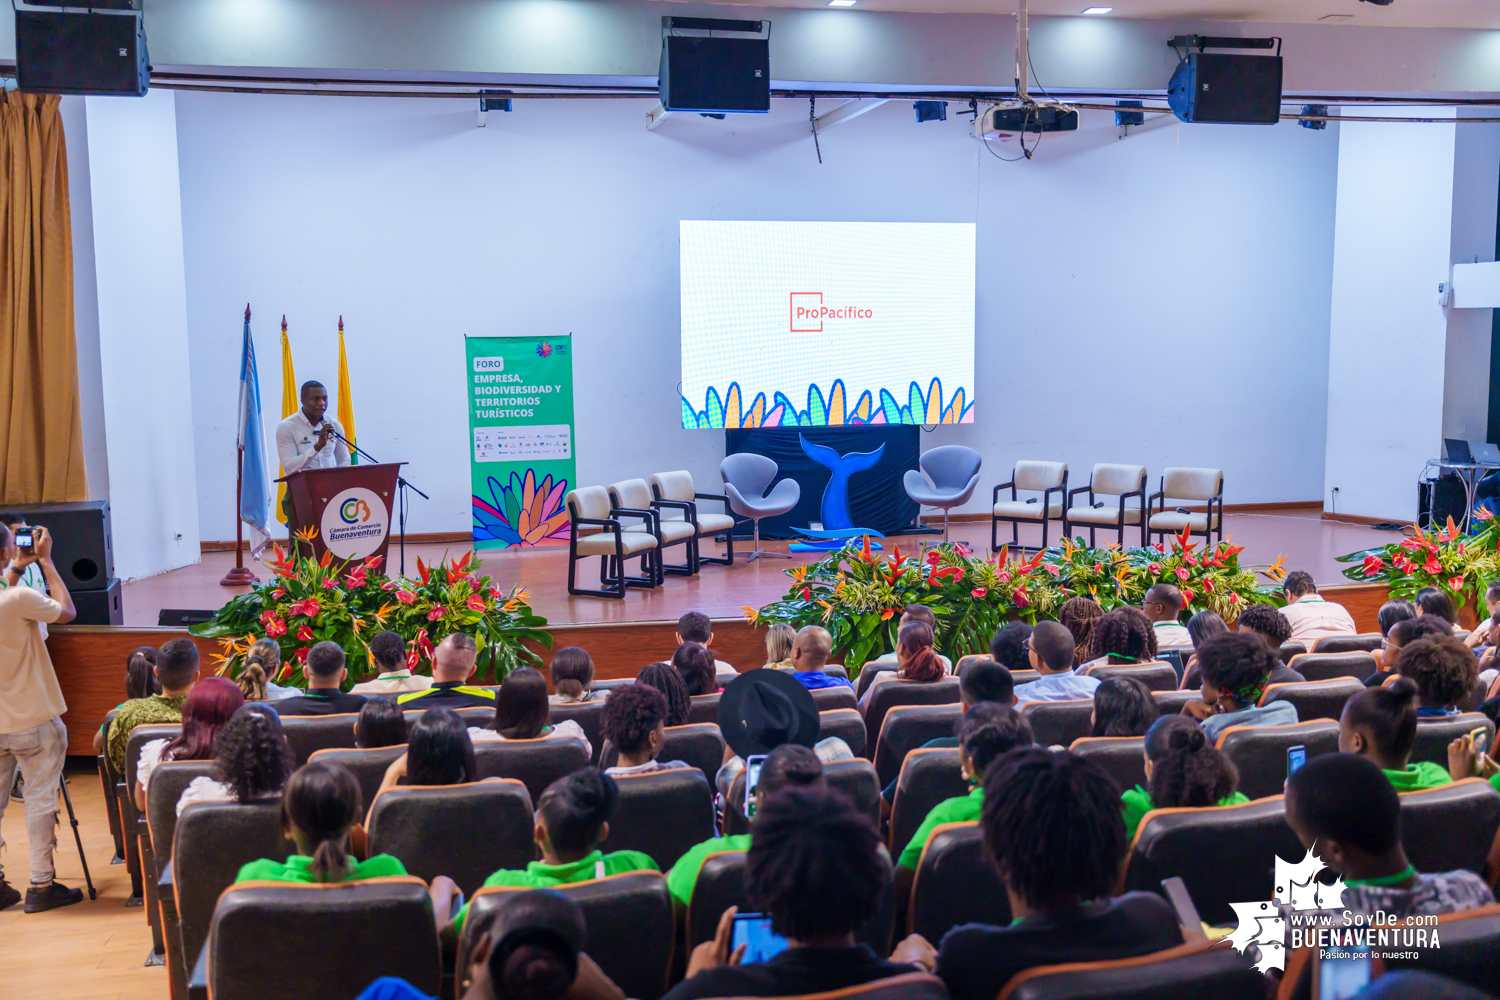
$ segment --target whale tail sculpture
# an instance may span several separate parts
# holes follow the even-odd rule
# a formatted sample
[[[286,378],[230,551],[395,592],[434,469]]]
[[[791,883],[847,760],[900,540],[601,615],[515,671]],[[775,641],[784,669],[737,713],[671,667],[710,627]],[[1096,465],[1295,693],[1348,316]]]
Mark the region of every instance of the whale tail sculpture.
[[[831,476],[822,498],[820,512],[824,530],[846,530],[855,528],[848,505],[848,480],[852,474],[870,469],[877,464],[883,454],[884,444],[871,452],[840,455],[835,449],[808,441],[805,436],[798,434],[803,452],[814,461],[830,470]]]

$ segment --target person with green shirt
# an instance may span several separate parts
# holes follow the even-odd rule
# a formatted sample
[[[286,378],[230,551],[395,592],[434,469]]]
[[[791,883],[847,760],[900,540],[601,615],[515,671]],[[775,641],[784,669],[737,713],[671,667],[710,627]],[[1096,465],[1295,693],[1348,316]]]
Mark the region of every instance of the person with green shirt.
[[[1417,685],[1409,678],[1399,677],[1388,686],[1367,689],[1353,696],[1345,703],[1340,720],[1339,751],[1369,758],[1380,767],[1397,792],[1415,791],[1450,784],[1450,774],[1440,765],[1429,762],[1408,763],[1417,732]]]
[[[962,774],[972,790],[966,795],[949,799],[934,806],[900,853],[894,873],[899,923],[911,890],[923,851],[933,831],[942,824],[978,821],[982,809],[984,775],[990,764],[1014,748],[1033,744],[1033,734],[1027,721],[1012,707],[994,702],[982,702],[968,709],[955,726]]]
[[[127,701],[120,705],[105,740],[106,750],[114,767],[123,775],[126,770],[125,754],[130,733],[141,725],[180,723],[187,694],[199,677],[200,654],[196,645],[189,637],[171,639],[160,648],[154,670],[161,686],[161,693]]]
[[[1186,715],[1161,716],[1147,731],[1144,742],[1147,788],[1139,785],[1121,794],[1121,806],[1128,845],[1133,841],[1141,820],[1154,809],[1226,806],[1246,803],[1250,800],[1237,790],[1238,774],[1228,757],[1209,743],[1206,733]]]
[[[604,854],[597,846],[609,836],[609,822],[619,807],[619,793],[615,780],[595,767],[585,767],[551,783],[543,793],[537,804],[534,838],[543,858],[529,863],[524,870],[499,870],[487,878],[482,885],[539,888],[587,881],[632,871],[659,869],[655,861],[643,852],[624,850]],[[456,937],[461,935],[468,908],[467,903],[444,931]]]

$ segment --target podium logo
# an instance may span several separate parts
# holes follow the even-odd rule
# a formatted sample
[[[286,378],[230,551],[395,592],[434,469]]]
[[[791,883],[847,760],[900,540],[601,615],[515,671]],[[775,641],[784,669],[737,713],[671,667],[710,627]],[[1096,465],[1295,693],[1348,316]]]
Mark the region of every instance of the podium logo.
[[[369,506],[365,500],[356,498],[350,498],[343,503],[339,509],[339,515],[343,522],[350,525],[369,521],[371,514]]]
[[[363,487],[353,487],[336,493],[324,507],[320,520],[320,534],[327,548],[336,559],[347,560],[363,559],[376,553],[386,541],[390,526],[389,508],[377,492]]]
[[[474,357],[472,364],[474,372],[479,373],[500,372],[504,371],[504,360],[502,356],[489,356],[487,357]]]
[[[823,303],[823,292],[793,292],[789,294],[790,310],[789,332],[824,332],[824,320],[870,319],[874,315],[872,310],[856,306],[828,306]]]

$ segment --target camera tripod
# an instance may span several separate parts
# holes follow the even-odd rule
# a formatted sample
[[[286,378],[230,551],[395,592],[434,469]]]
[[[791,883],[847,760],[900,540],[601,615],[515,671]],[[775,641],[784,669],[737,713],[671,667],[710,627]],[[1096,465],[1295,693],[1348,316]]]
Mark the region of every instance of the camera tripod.
[[[66,775],[59,775],[59,787],[69,818],[83,870],[88,892],[89,900],[97,900],[97,893],[92,881],[82,843],[78,823],[67,787],[67,780]]]

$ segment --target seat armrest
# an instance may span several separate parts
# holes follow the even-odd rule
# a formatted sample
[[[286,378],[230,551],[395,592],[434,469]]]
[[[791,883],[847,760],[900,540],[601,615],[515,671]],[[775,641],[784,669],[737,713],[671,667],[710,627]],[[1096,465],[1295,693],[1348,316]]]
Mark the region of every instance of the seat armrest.
[[[999,493],[1003,489],[1009,488],[1012,492],[1012,500],[1016,499],[1016,492],[1014,479],[1012,481],[994,486],[992,502],[998,502]]]
[[[719,494],[695,493],[695,499],[710,500],[714,500],[722,502],[726,513],[731,513],[727,495]]]
[[[571,522],[575,524],[588,524],[606,527],[613,527],[617,529],[620,527],[619,522],[612,518],[606,518],[598,519],[594,518],[572,517]]]
[[[1067,505],[1072,507],[1073,498],[1082,493],[1088,492],[1090,495],[1090,501],[1092,502],[1091,484],[1088,486],[1081,487],[1068,491],[1067,496]]]
[[[209,943],[205,942],[194,964],[189,977],[188,984],[191,998],[196,990],[198,996],[206,996],[208,988],[208,955]]]
[[[174,886],[174,879],[172,862],[169,859],[163,867],[158,882],[158,887],[165,895],[173,898],[175,903]]]
[[[656,510],[646,509],[618,508],[611,509],[611,518],[622,515],[630,517],[637,517],[645,521],[647,530],[656,533],[659,514]]]
[[[684,511],[686,519],[696,525],[697,523],[696,504],[689,501],[680,501],[661,499],[652,500],[652,508],[659,510],[663,508],[680,509]]]

